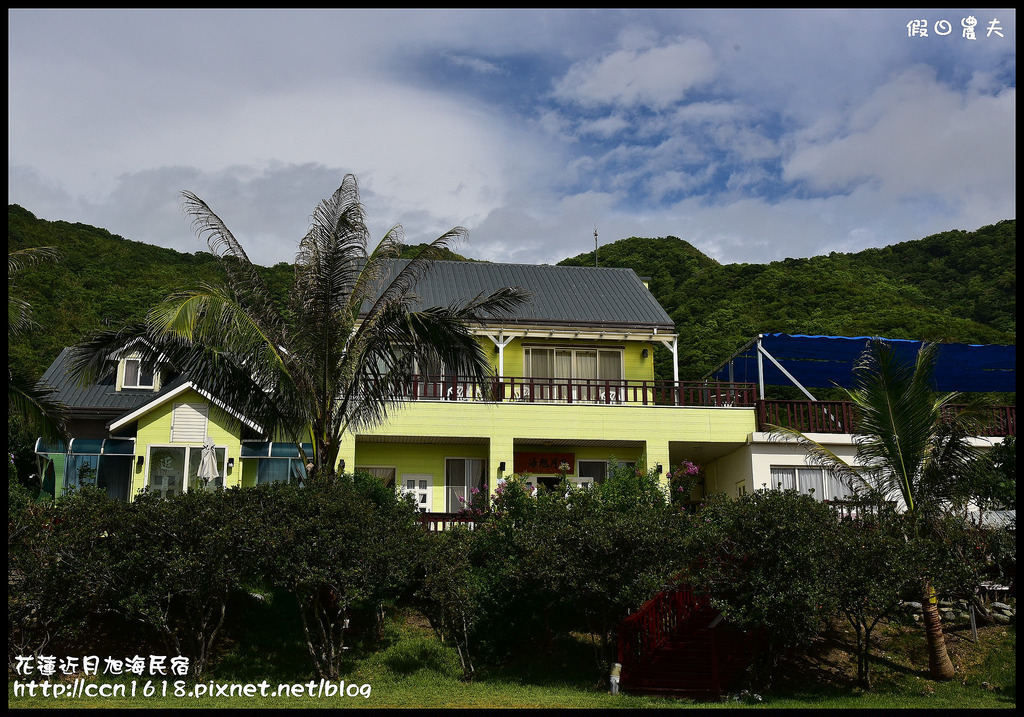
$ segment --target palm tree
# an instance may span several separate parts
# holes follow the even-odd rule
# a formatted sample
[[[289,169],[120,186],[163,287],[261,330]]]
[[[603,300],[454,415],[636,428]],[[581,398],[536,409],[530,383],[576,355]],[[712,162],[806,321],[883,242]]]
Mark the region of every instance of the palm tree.
[[[792,438],[804,445],[813,459],[854,490],[882,501],[894,501],[903,506],[918,537],[936,537],[941,517],[948,511],[978,453],[967,438],[978,434],[983,405],[976,402],[959,409],[953,406],[960,394],[936,394],[931,383],[936,353],[935,345],[922,346],[913,365],[902,362],[887,343],[873,340],[854,369],[854,387],[846,391],[858,417],[854,437],[857,446],[856,459],[851,465],[818,443],[791,429],[772,427],[773,433]],[[935,679],[948,680],[955,674],[946,647],[931,577],[923,567],[920,576],[924,596],[923,615],[928,645],[930,675]]]
[[[295,443],[313,476],[333,477],[344,433],[383,422],[391,408],[398,403],[416,366],[440,366],[483,385],[491,370],[482,347],[470,331],[467,323],[514,312],[528,297],[521,289],[509,287],[452,306],[421,308],[414,286],[430,269],[433,258],[466,231],[455,227],[427,246],[414,260],[400,261],[402,228],[392,228],[372,252],[355,176],[347,175],[338,190],[315,209],[308,232],[299,244],[288,308],[278,309],[258,271],[222,220],[196,195],[184,191],[184,209],[193,221],[193,228],[220,259],[228,281],[173,295],[150,311],[145,324],[101,335],[80,348],[75,371],[93,376],[117,350],[131,343],[145,358],[169,360],[198,384],[237,410],[259,421],[270,434]],[[307,455],[302,444],[312,444],[312,455]]]
[[[27,430],[50,441],[66,438],[66,409],[52,397],[53,389],[32,380],[9,365],[9,414],[21,417]],[[60,254],[54,247],[37,247],[9,252],[8,275],[9,285],[24,268],[44,262],[57,260]],[[26,334],[36,325],[32,318],[31,306],[27,301],[9,295],[9,342]]]

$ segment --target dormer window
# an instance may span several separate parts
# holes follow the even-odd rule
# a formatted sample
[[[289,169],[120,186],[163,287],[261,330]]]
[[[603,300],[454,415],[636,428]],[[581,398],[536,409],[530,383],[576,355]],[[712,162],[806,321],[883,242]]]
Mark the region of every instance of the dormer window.
[[[123,388],[140,388],[151,389],[155,387],[154,376],[154,372],[152,366],[147,365],[137,358],[129,358],[124,360],[124,373]]]

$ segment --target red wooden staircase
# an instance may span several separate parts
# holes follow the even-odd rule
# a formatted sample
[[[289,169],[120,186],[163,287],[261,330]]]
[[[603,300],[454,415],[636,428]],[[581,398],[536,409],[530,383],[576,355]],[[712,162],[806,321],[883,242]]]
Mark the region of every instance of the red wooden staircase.
[[[753,656],[753,642],[748,635],[727,625],[706,597],[696,596],[689,586],[679,586],[656,595],[621,624],[618,631],[618,660],[621,665],[620,690],[630,693],[717,699],[740,677]]]

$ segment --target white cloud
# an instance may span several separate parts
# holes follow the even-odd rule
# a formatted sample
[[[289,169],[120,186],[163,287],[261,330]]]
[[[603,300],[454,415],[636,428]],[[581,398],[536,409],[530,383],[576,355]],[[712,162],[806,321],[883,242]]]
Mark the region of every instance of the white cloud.
[[[705,84],[714,77],[716,68],[711,49],[704,41],[696,39],[678,39],[670,44],[640,49],[623,49],[609,53],[596,60],[590,60],[577,63],[555,85],[556,96],[588,106],[609,105],[630,106],[638,104],[658,109],[665,108],[681,100],[690,89]]]
[[[805,142],[796,134],[796,148],[785,163],[784,176],[788,181],[802,181],[819,191],[847,191],[863,183],[876,184],[881,190],[900,197],[934,193],[954,202],[964,201],[968,196],[989,192],[999,197],[1014,192],[1015,170],[1012,158],[1015,153],[1015,88],[1006,88],[996,95],[954,90],[937,81],[932,70],[919,67],[904,72],[878,89],[860,106],[854,109],[835,135]]]

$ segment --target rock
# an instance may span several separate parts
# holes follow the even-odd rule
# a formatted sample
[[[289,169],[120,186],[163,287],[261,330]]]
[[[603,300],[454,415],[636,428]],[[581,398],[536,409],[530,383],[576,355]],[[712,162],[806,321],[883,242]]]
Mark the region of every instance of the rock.
[[[996,623],[1006,625],[1010,624],[1011,620],[1009,616],[999,613],[993,613],[992,617]]]

